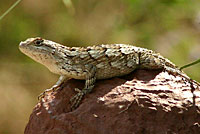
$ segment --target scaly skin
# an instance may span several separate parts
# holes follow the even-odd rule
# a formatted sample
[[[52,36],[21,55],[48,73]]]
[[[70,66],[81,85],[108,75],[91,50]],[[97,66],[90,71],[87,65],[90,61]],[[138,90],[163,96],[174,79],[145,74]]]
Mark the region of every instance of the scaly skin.
[[[44,96],[46,92],[57,89],[62,83],[70,78],[85,80],[85,86],[83,90],[75,89],[79,93],[71,98],[72,105],[72,109],[77,108],[80,102],[84,95],[92,91],[93,90],[96,79],[105,79],[128,74],[138,68],[149,69],[163,69],[175,75],[180,75],[184,77],[189,80],[191,79],[185,74],[181,71],[170,61],[159,54],[147,49],[123,44],[117,44],[103,45],[83,47],[70,47],[64,46],[54,42],[40,38],[41,37],[30,38],[20,43],[19,48],[22,52],[36,61],[42,64],[48,68],[52,72],[61,76],[58,81],[52,88],[46,90],[40,97]]]

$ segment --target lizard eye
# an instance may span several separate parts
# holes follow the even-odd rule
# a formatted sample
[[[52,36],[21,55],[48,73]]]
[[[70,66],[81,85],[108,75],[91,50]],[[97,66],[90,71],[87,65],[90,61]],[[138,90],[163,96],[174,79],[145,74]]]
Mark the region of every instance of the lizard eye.
[[[40,39],[39,40],[35,40],[35,42],[34,42],[36,46],[41,46],[43,41],[45,40]]]

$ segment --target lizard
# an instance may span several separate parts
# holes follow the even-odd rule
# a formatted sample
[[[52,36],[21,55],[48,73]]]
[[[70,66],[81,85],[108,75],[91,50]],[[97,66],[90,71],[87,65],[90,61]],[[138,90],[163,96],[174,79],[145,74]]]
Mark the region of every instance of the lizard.
[[[56,84],[49,89],[47,89],[41,94],[39,96],[40,100],[48,92],[57,90],[64,82],[71,78],[85,80],[85,85],[82,90],[75,88],[78,93],[70,99],[72,109],[76,109],[79,105],[81,101],[86,94],[91,92],[95,85],[95,81],[98,79],[105,79],[120,76],[126,75],[132,72],[136,69],[163,69],[174,75],[181,75],[187,80],[191,81],[191,79],[173,63],[169,60],[160,55],[160,54],[148,49],[124,44],[105,44],[100,45],[84,47],[68,47],[52,41],[44,39],[40,37],[33,38],[29,38],[26,40],[20,42],[19,47],[20,51],[34,60],[42,64],[48,68],[52,72],[60,76]]]

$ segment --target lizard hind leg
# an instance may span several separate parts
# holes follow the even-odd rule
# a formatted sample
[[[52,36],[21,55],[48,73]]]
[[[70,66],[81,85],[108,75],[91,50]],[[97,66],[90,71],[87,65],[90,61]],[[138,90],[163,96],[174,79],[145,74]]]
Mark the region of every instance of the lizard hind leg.
[[[44,97],[46,93],[51,92],[53,92],[59,89],[62,84],[67,80],[70,79],[65,76],[61,75],[55,85],[54,84],[51,88],[47,89],[42,93],[38,96],[38,100],[40,100]]]
[[[71,105],[72,103],[71,108],[72,110],[77,108],[79,105],[85,94],[86,95],[88,93],[90,93],[94,87],[94,86],[96,79],[96,67],[92,65],[89,65],[87,71],[86,69],[87,73],[86,78],[85,85],[83,90],[81,90],[77,88],[75,88],[75,91],[78,92],[77,94],[70,99]]]

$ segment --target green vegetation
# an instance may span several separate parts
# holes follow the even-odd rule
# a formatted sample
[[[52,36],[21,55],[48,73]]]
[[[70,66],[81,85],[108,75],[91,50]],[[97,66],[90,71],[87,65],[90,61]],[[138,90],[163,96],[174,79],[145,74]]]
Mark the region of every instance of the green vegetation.
[[[111,43],[125,43],[148,48],[158,52],[172,61],[180,67],[200,58],[200,1],[196,0],[191,1],[179,0],[156,0],[152,1],[130,0],[75,0],[45,1],[31,0],[23,1],[19,0],[13,1],[0,1],[0,56],[0,92],[1,96],[0,109],[0,133],[5,134],[19,134],[23,133],[24,128],[27,122],[32,109],[37,102],[37,96],[43,89],[48,88],[55,83],[57,76],[52,74],[44,67],[33,61],[19,51],[18,46],[19,42],[28,38],[38,36],[55,41],[68,46],[84,46]],[[200,63],[184,70],[191,78],[200,81]]]
[[[6,9],[6,13],[5,11],[0,17],[0,20],[4,17],[17,5],[21,0],[16,1],[7,11]]]
[[[181,67],[180,68],[181,71],[183,69],[194,65],[200,63],[200,59],[197,60],[193,62],[188,64]]]

